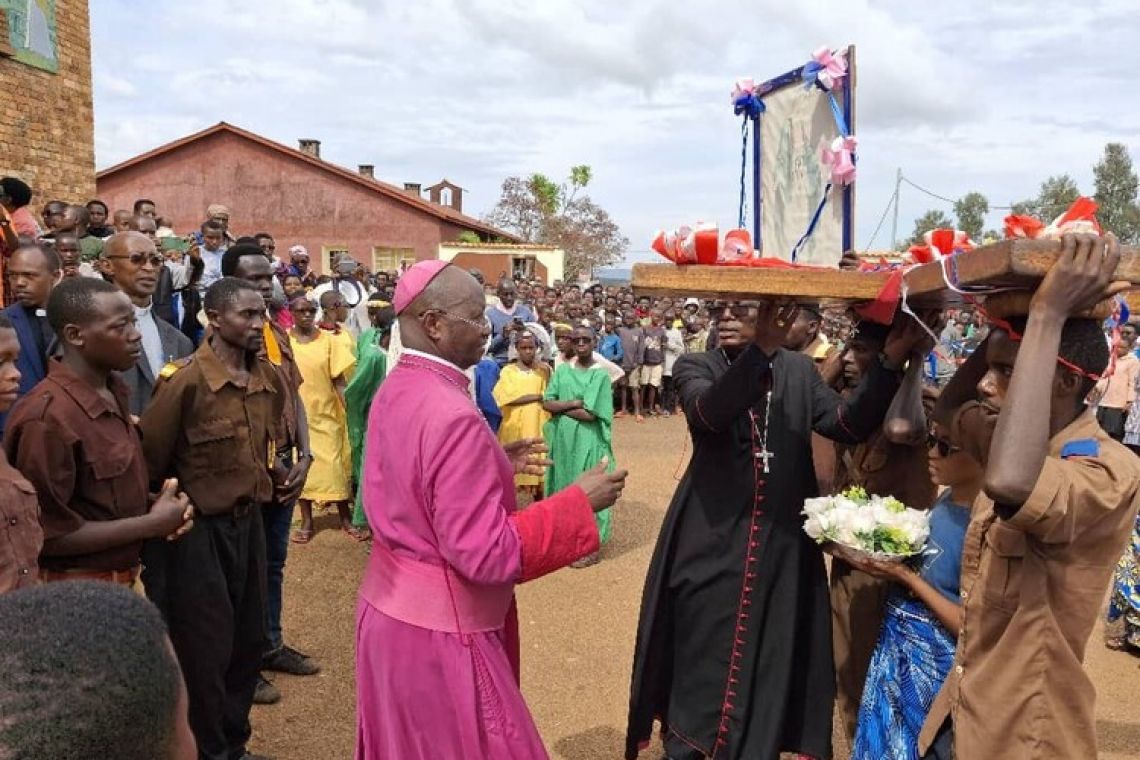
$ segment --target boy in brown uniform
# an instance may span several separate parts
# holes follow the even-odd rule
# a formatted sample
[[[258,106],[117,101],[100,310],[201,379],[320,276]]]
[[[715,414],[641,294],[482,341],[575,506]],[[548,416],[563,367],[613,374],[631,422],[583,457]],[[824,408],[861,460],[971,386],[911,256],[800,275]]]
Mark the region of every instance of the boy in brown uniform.
[[[269,644],[263,660],[263,668],[303,676],[320,672],[319,664],[312,658],[285,643],[281,620],[284,568],[287,557],[294,506],[306,480],[312,457],[309,446],[307,417],[298,391],[303,380],[294,358],[288,333],[271,317],[266,319],[263,329],[264,340],[258,357],[268,360],[281,378],[286,393],[276,435],[278,461],[275,470],[276,491],[274,500],[263,507],[262,517],[266,548],[266,622]],[[259,246],[238,242],[228,249],[222,259],[221,270],[223,275],[245,280],[260,291],[269,314],[273,314],[274,276],[270,259]],[[255,693],[255,703],[271,705],[282,698],[277,688],[262,676]]]
[[[177,544],[148,544],[144,583],[149,597],[163,613],[187,683],[191,721],[202,760],[228,760],[242,756],[250,735],[249,714],[265,643],[265,542],[262,530],[262,507],[274,498],[271,471],[275,427],[282,414],[285,390],[271,364],[257,357],[263,341],[264,303],[258,289],[244,281],[226,276],[209,287],[203,301],[212,332],[192,357],[164,369],[153,399],[140,421],[152,482],[176,475],[194,501],[200,515],[197,529]]]
[[[146,468],[139,437],[127,405],[127,388],[115,373],[134,365],[141,347],[131,301],[109,283],[89,278],[66,279],[53,290],[47,304],[47,317],[63,350],[62,360],[50,360],[47,376],[14,406],[8,420],[4,444],[9,460],[34,487],[38,496],[44,541],[40,562],[40,580],[100,579],[131,585],[138,576],[141,546],[146,539],[167,537],[173,539],[190,529],[192,510],[185,495],[176,495],[176,481],[161,482],[163,491],[151,507]]]
[[[832,628],[837,690],[837,702],[848,739],[853,742],[864,685],[872,656],[878,642],[890,581],[874,577],[837,558],[832,558],[829,582],[832,608]],[[929,461],[925,438],[918,446],[891,442],[880,426],[864,443],[853,446],[832,444],[837,457],[834,489],[838,492],[853,486],[862,486],[868,493],[895,497],[911,508],[928,510],[936,499],[936,488],[929,475]],[[877,360],[884,347],[890,327],[862,321],[842,356],[843,381],[847,388],[856,388],[867,370]]]
[[[38,575],[37,559],[43,544],[43,533],[39,521],[39,510],[34,488],[9,462],[0,448],[0,594],[36,584]],[[16,365],[19,355],[20,347],[16,332],[6,314],[0,311],[0,414],[6,413],[18,396],[20,373]]]
[[[1085,408],[1084,399],[1108,363],[1108,351],[1098,321],[1073,317],[1128,284],[1110,282],[1120,258],[1115,239],[1081,235],[1064,237],[1061,256],[1032,298],[1027,318],[995,323],[989,338],[944,393],[959,394],[966,382],[976,379],[983,408],[998,413],[986,469],[985,490],[975,502],[963,549],[961,591],[963,614],[954,665],[926,720],[918,748],[947,758],[947,738],[952,730],[955,757],[1022,760],[1097,757],[1093,686],[1082,667],[1083,655],[1118,557],[1131,532],[1140,499],[1140,460],[1098,427],[1093,412]],[[976,406],[962,406],[952,422],[961,428],[967,411],[978,412]]]

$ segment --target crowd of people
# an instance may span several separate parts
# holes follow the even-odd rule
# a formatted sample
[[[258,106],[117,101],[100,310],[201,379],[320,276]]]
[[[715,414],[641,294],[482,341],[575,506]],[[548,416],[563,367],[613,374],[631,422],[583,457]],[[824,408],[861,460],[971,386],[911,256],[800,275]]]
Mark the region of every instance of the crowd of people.
[[[335,511],[346,541],[369,542],[356,628],[357,758],[541,758],[547,756],[519,687],[519,634],[513,587],[567,566],[586,567],[605,557],[626,479],[614,453],[614,424],[683,414],[693,441],[693,456],[666,515],[649,569],[636,634],[625,757],[640,755],[658,724],[666,758],[831,758],[834,709],[859,758],[1095,757],[1094,691],[1080,664],[1106,589],[1112,584],[1110,646],[1140,651],[1140,360],[1127,324],[1109,332],[1090,308],[1124,287],[1111,281],[1120,254],[1111,238],[1066,236],[1061,258],[1030,300],[1002,311],[1000,297],[984,307],[922,316],[901,314],[889,326],[853,312],[788,301],[726,301],[636,295],[626,286],[552,282],[423,261],[396,272],[372,272],[346,254],[313,271],[301,246],[279,251],[271,233],[236,235],[227,208],[212,204],[196,230],[178,232],[156,204],[141,198],[129,212],[99,202],[45,204],[39,218],[30,211],[31,190],[12,178],[0,180],[0,251],[9,306],[0,314],[0,624],[9,631],[0,713],[50,717],[58,728],[34,739],[22,721],[0,721],[0,749],[114,746],[113,757],[249,758],[250,705],[282,698],[266,674],[312,675],[320,666],[286,642],[280,613],[289,548],[314,540],[316,512]],[[830,562],[801,529],[805,498],[855,487],[931,511],[928,551],[907,564],[834,556]],[[81,650],[83,636],[121,638],[136,626],[140,647],[103,657],[108,682],[144,673],[149,691],[143,692],[167,719],[99,737],[65,729],[83,711],[83,732],[101,706],[89,698],[69,698],[83,684],[62,685],[47,703],[38,684],[66,682],[68,658],[45,658],[28,627],[60,624],[60,647]],[[921,379],[922,423],[916,434],[893,434],[889,419],[911,376]],[[140,583],[150,604],[107,589]],[[80,669],[99,668],[93,655],[76,655]],[[98,604],[122,619],[99,621]]]

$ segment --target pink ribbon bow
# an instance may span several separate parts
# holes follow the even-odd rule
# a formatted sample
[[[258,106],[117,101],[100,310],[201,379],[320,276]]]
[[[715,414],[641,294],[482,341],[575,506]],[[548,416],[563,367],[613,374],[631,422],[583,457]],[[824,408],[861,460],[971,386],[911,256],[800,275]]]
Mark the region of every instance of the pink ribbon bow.
[[[846,50],[833,54],[829,48],[825,46],[819,48],[812,54],[812,58],[820,67],[817,76],[819,83],[828,91],[832,90],[847,74],[848,64],[846,60]]]
[[[755,84],[753,78],[742,78],[735,81],[731,95],[731,102],[736,103],[740,98],[753,95],[755,92]]]
[[[855,179],[856,173],[854,158],[857,140],[854,136],[843,137],[839,136],[833,140],[830,146],[821,146],[820,158],[823,169],[829,174],[831,184],[838,186],[850,185]]]

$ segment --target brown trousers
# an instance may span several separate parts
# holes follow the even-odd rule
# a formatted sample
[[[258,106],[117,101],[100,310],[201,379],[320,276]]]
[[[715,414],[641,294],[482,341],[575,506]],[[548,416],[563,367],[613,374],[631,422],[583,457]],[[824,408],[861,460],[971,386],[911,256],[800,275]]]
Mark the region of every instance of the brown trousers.
[[[841,559],[832,559],[830,587],[832,609],[833,647],[840,715],[849,741],[854,739],[861,699],[870,661],[876,647],[884,614],[886,597],[891,582],[878,579],[853,568]]]

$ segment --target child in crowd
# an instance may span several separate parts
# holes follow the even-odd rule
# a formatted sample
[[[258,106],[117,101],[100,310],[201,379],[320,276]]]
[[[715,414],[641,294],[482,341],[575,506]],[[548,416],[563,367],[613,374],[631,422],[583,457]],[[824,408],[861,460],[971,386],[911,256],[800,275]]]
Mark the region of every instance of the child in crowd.
[[[878,643],[870,664],[859,713],[852,760],[906,760],[917,757],[917,740],[923,721],[952,664],[961,615],[959,584],[963,541],[970,518],[970,506],[982,488],[982,452],[961,448],[965,443],[941,425],[935,423],[928,438],[930,476],[936,485],[946,487],[931,511],[928,548],[915,563],[853,562],[856,567],[877,577],[896,582],[886,600],[886,611]]]
[[[639,369],[644,355],[644,332],[637,322],[637,314],[631,309],[624,309],[622,316],[622,326],[618,328],[617,332],[621,345],[623,356],[620,366],[627,375],[621,385],[621,405],[615,416],[620,417],[625,415],[627,409],[630,405],[638,421],[643,421],[640,394]]]
[[[502,413],[502,422],[499,429],[499,439],[504,445],[526,439],[543,438],[543,428],[549,417],[543,407],[543,397],[550,379],[551,368],[537,358],[538,341],[530,331],[524,331],[518,335],[515,344],[517,359],[503,367],[493,391],[494,398]],[[514,476],[517,488],[526,492],[536,501],[542,498],[542,477],[525,473]]]
[[[563,363],[556,369],[544,395],[544,409],[553,416],[544,426],[545,437],[550,447],[550,457],[553,462],[546,473],[546,495],[554,494],[571,484],[583,473],[606,460],[611,472],[616,464],[612,449],[613,392],[610,377],[595,361],[594,352],[596,337],[592,327],[576,327],[570,337],[576,361]],[[610,539],[612,532],[611,512],[607,509],[595,514],[602,545]],[[593,554],[572,566],[582,567],[598,562],[598,554]]]
[[[676,313],[672,308],[664,312],[665,320],[665,356],[662,395],[662,403],[663,413],[666,417],[674,413],[680,414],[679,402],[673,382],[672,372],[674,364],[677,358],[685,353],[684,333],[682,332],[683,322],[676,317]]]
[[[660,393],[664,377],[666,330],[663,324],[663,315],[660,309],[651,309],[649,316],[649,326],[644,328],[644,348],[639,375],[639,386],[645,389],[645,398],[642,406],[651,416],[657,416],[660,411]]]

